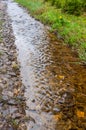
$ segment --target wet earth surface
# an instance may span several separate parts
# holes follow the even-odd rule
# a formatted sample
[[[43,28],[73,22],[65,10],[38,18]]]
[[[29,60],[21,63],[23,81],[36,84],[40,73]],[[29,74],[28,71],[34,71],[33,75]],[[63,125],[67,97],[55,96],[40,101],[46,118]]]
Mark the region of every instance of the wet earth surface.
[[[12,130],[16,129],[21,130],[25,130],[24,120],[26,120],[23,118],[27,118],[25,116],[25,110],[24,112],[25,106],[25,99],[23,95],[24,95],[24,87],[21,81],[19,69],[19,66],[17,62],[17,57],[16,48],[14,44],[14,37],[12,31],[11,25],[10,24],[10,20],[7,14],[6,13],[6,4],[1,3],[1,0],[0,3],[0,130]]]
[[[75,50],[66,45],[64,45],[62,41],[56,38],[53,34],[49,33],[48,29],[29,15],[26,10],[21,7],[16,3],[10,0],[6,1],[0,1],[0,19],[1,23],[0,32],[2,35],[0,42],[0,130],[86,130],[86,64],[83,64],[79,59],[77,54]],[[17,49],[17,54],[15,53]],[[3,38],[3,43],[2,41]],[[20,68],[20,73],[19,71]],[[21,81],[22,78],[22,83]]]

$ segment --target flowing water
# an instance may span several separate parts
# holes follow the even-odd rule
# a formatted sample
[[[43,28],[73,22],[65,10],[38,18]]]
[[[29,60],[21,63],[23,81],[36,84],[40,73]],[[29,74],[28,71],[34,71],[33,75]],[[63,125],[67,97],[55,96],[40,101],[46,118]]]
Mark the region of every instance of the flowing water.
[[[45,99],[47,95],[45,95],[47,90],[50,86],[49,85],[48,73],[49,73],[46,67],[50,65],[52,61],[50,60],[51,58],[52,49],[50,52],[49,47],[49,43],[46,30],[43,25],[39,22],[35,20],[29,15],[27,14],[25,10],[20,7],[15,3],[9,1],[8,4],[8,9],[9,15],[10,15],[12,20],[12,24],[14,32],[16,38],[16,42],[15,43],[17,47],[19,55],[19,58],[18,56],[21,66],[21,73],[24,84],[26,86],[26,90],[25,95],[27,100],[27,104],[28,108],[26,112],[28,116],[30,115],[33,119],[34,117],[34,123],[32,120],[28,125],[28,130],[31,128],[35,130],[48,129],[53,129],[52,127],[52,123],[51,121],[52,115],[48,114],[44,113],[46,112],[41,111],[41,108],[44,103]],[[52,77],[52,74],[51,75]]]
[[[31,118],[30,119],[30,120],[27,124],[27,130],[72,130],[71,127],[71,119],[74,114],[74,106],[75,102],[74,98],[72,94],[75,90],[72,81],[75,79],[72,79],[74,72],[69,65],[66,64],[66,57],[70,63],[70,64],[73,63],[72,58],[70,52],[69,54],[70,49],[67,49],[65,45],[63,50],[62,52],[62,47],[61,43],[57,42],[52,43],[54,42],[49,38],[49,34],[46,27],[44,25],[37,21],[28,14],[26,10],[22,8],[16,3],[10,0],[9,0],[5,3],[7,3],[8,10],[7,10],[12,22],[13,31],[15,36],[15,43],[17,47],[18,57],[21,66],[20,71],[21,69],[21,77],[26,89],[25,88],[26,106],[27,104],[26,115]],[[65,55],[65,59],[61,59],[63,55]],[[64,69],[65,65],[67,69]],[[61,119],[63,115],[64,119]],[[60,57],[57,55],[60,54]],[[71,85],[71,89],[69,89],[70,87]],[[68,115],[66,114],[64,113],[68,113]],[[52,39],[54,40],[53,36]],[[66,103],[66,108],[65,106]]]

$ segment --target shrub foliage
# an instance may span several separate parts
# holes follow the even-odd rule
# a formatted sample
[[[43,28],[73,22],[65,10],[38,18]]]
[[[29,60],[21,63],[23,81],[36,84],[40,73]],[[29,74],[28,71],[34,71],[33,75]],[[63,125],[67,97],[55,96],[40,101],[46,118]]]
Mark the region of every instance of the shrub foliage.
[[[44,0],[46,3],[46,1],[50,1],[52,5],[55,5],[57,9],[58,8],[59,8],[63,9],[61,10],[70,14],[79,15],[83,13],[85,10],[86,12],[86,0]]]

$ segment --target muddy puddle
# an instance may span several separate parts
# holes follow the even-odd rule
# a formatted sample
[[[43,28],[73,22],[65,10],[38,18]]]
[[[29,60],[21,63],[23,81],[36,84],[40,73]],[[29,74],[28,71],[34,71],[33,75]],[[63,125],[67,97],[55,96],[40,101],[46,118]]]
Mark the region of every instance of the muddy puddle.
[[[26,123],[27,127],[27,130],[85,130],[86,128],[86,73],[86,66],[81,64],[74,50],[71,53],[71,49],[65,45],[62,45],[62,43],[56,39],[53,35],[48,33],[47,27],[44,27],[41,23],[37,21],[28,14],[25,9],[21,8],[18,4],[10,0],[6,1],[8,9],[7,11],[12,21],[12,25],[14,34],[16,39],[15,41],[16,47],[17,45],[18,59],[19,61],[21,66],[20,71],[21,69],[21,75],[23,83],[24,84],[26,89],[25,88],[26,106],[27,104],[26,111],[26,115],[31,119]]]

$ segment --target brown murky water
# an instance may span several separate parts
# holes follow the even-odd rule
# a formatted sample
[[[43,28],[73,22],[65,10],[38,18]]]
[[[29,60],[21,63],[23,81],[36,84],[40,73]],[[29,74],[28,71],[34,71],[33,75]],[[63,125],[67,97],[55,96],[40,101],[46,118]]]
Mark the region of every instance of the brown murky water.
[[[15,43],[17,47],[18,51],[18,59],[20,63],[21,67],[21,74],[22,80],[26,88],[25,93],[27,107],[26,111],[26,115],[31,118],[30,119],[30,120],[27,124],[27,130],[85,130],[86,128],[86,66],[82,65],[77,57],[77,54],[73,51],[71,52],[70,48],[65,45],[64,45],[59,41],[57,41],[55,37],[47,31],[47,28],[42,25],[42,24],[31,17],[25,10],[18,6],[18,4],[10,0],[6,1],[8,8],[8,13],[11,18],[12,22],[12,25],[14,33],[16,39]]]

